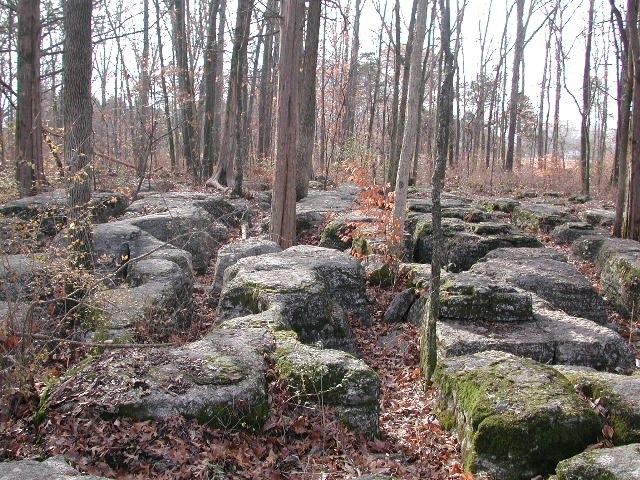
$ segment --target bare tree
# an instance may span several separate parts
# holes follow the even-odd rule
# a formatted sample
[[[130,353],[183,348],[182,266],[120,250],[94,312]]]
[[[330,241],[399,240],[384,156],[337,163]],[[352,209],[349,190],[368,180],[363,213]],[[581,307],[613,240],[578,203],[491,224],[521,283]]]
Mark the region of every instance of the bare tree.
[[[443,78],[438,99],[438,120],[435,164],[432,179],[432,211],[433,233],[433,249],[429,298],[427,307],[423,321],[423,328],[422,369],[427,385],[430,385],[435,370],[437,359],[436,334],[436,324],[440,316],[440,271],[443,265],[444,241],[441,214],[441,191],[443,187],[449,143],[450,129],[453,113],[453,95],[454,59],[451,49],[450,5],[449,0],[439,0],[441,15],[441,33]]]
[[[395,197],[392,215],[393,224],[392,228],[393,236],[392,241],[402,244],[407,200],[409,174],[416,142],[419,112],[421,108],[420,95],[420,85],[422,78],[422,51],[426,30],[427,8],[427,0],[417,0],[417,9],[411,56],[408,60],[410,64],[407,103],[407,124],[404,129],[401,152],[395,188]]]
[[[281,14],[279,79],[278,90],[278,115],[276,164],[271,211],[270,238],[284,248],[290,247],[295,242],[296,228],[295,202],[296,152],[298,130],[300,67],[302,41],[303,3],[296,0],[281,0]]]
[[[509,118],[507,140],[507,148],[504,166],[507,171],[513,171],[515,139],[517,122],[518,105],[520,97],[520,72],[525,44],[524,11],[525,0],[516,0],[516,8],[517,6],[516,19],[517,29],[514,50],[509,108]]]
[[[363,7],[367,0],[355,0],[355,6],[353,30],[348,78],[344,98],[344,112],[342,130],[342,139],[344,141],[354,133],[355,121],[355,101],[357,86],[359,60],[360,38],[359,29],[360,31],[360,20]]]
[[[91,168],[93,156],[92,107],[91,88],[92,66],[92,43],[91,30],[92,4],[91,0],[67,0],[64,4],[64,31],[63,76],[64,92],[63,105],[64,127],[64,157],[68,172],[69,229],[72,249],[76,252],[74,263],[78,266],[88,267],[91,262],[91,241],[89,211],[91,184]]]
[[[44,183],[44,174],[42,144],[42,123],[41,100],[40,71],[40,38],[41,33],[40,16],[40,0],[20,0],[18,4],[18,40],[17,105],[15,138],[16,144],[16,177],[20,197],[31,195],[36,191],[37,183]]]
[[[583,73],[582,94],[581,123],[580,156],[580,169],[582,190],[582,194],[589,195],[590,191],[590,142],[589,137],[591,105],[591,53],[594,18],[594,0],[590,0],[589,5],[584,67]]]

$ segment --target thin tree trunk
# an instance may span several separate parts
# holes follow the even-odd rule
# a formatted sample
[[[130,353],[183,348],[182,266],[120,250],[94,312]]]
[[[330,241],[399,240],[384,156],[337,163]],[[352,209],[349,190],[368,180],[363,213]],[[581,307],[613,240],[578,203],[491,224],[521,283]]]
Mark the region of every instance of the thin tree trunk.
[[[394,69],[393,92],[391,110],[391,134],[389,154],[389,165],[387,173],[387,181],[394,190],[397,173],[398,163],[393,161],[393,153],[398,140],[398,114],[400,98],[401,49],[400,40],[400,0],[396,0],[394,9],[395,15],[395,40],[391,38],[391,42],[395,43],[394,48]]]
[[[441,30],[443,79],[438,100],[437,153],[432,180],[432,211],[433,233],[433,250],[429,298],[423,323],[423,340],[422,357],[421,362],[426,385],[431,385],[432,377],[435,371],[437,356],[436,324],[440,316],[440,271],[443,265],[444,238],[442,229],[441,206],[441,192],[443,187],[453,109],[453,92],[454,60],[450,45],[451,37],[449,0],[439,0],[441,12]]]
[[[298,200],[307,196],[309,181],[312,177],[313,165],[312,161],[314,146],[316,111],[316,89],[317,63],[321,14],[321,0],[310,0],[307,18],[306,36],[303,62],[302,83],[300,91],[300,110],[299,117],[300,127],[297,150],[296,199]]]
[[[275,9],[275,0],[268,0],[264,15],[266,24],[262,62],[260,77],[259,123],[258,142],[258,157],[262,159],[272,157],[272,121],[273,99],[273,86],[272,82],[274,37],[275,35],[275,19],[278,13]]]
[[[202,148],[202,165],[204,178],[209,178],[213,172],[213,168],[215,161],[214,115],[216,92],[216,78],[217,64],[219,60],[217,55],[218,51],[216,43],[217,24],[216,23],[220,4],[219,0],[212,0],[209,4],[207,39],[204,55],[204,106],[203,119]]]
[[[353,135],[355,124],[355,105],[357,89],[358,68],[360,41],[359,31],[360,29],[360,20],[362,9],[362,0],[355,0],[355,10],[352,42],[351,46],[349,70],[346,90],[344,98],[344,112],[342,130],[342,138],[343,142]]]
[[[520,91],[520,69],[523,57],[525,34],[523,22],[524,12],[524,0],[516,0],[517,12],[516,19],[517,25],[516,40],[514,48],[514,58],[513,62],[511,88],[509,106],[509,119],[507,139],[507,148],[504,166],[506,171],[512,171],[514,164],[514,153]]]
[[[581,177],[582,193],[589,196],[590,190],[590,144],[589,135],[591,103],[591,90],[590,86],[591,64],[591,51],[594,17],[594,0],[590,0],[589,7],[589,13],[585,51],[585,58],[583,74],[582,93],[581,130],[580,171]]]

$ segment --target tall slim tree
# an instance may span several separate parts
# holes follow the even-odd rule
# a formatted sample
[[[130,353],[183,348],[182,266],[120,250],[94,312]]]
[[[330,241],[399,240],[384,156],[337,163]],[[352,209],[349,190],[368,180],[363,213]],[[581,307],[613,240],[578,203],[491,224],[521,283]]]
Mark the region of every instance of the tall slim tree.
[[[207,39],[204,54],[204,92],[205,98],[204,102],[202,144],[202,160],[203,176],[207,178],[212,174],[217,152],[214,134],[214,115],[216,91],[216,75],[218,59],[216,42],[217,26],[217,19],[220,2],[216,0],[209,2]]]
[[[285,249],[293,245],[296,233],[295,208],[296,151],[298,130],[300,74],[299,70],[302,46],[303,3],[296,0],[281,0],[281,16],[278,97],[278,111],[276,163],[271,210],[270,238]]]
[[[395,186],[395,200],[392,214],[393,228],[393,240],[402,244],[406,210],[409,175],[411,170],[412,158],[415,148],[418,126],[418,118],[421,107],[420,96],[420,85],[422,78],[422,51],[426,30],[427,8],[427,0],[417,0],[417,9],[411,56],[408,60],[410,65],[408,85],[407,110],[406,117],[407,121],[403,131],[403,137],[400,158]]]
[[[504,167],[508,172],[513,170],[515,151],[515,141],[518,113],[518,108],[520,97],[520,73],[525,43],[524,14],[524,8],[525,0],[516,0],[516,26],[516,40],[515,40],[509,106],[509,117],[507,139],[507,147]]]
[[[587,32],[585,48],[585,57],[583,73],[582,93],[581,124],[580,157],[580,173],[581,177],[582,193],[586,195],[590,194],[590,144],[589,135],[590,123],[591,101],[591,52],[594,18],[594,0],[589,0],[589,6]]]
[[[355,107],[359,61],[360,39],[360,21],[362,10],[364,4],[363,0],[355,0],[355,6],[353,30],[348,78],[344,98],[344,112],[342,130],[343,141],[347,140],[354,133],[355,121]]]
[[[92,0],[66,0],[64,4],[64,25],[63,79],[64,89],[63,106],[64,128],[64,157],[68,172],[69,228],[72,248],[76,253],[74,263],[78,266],[89,266],[91,262],[91,240],[89,210],[91,183],[91,168],[93,157],[92,106],[91,88],[92,70],[92,39],[91,32]]]
[[[454,58],[451,48],[450,5],[449,0],[439,0],[441,15],[441,23],[442,63],[443,75],[438,100],[438,110],[435,166],[432,178],[432,211],[433,233],[433,249],[429,298],[423,322],[423,343],[421,363],[426,384],[430,385],[435,370],[437,358],[436,337],[436,324],[440,316],[440,271],[443,265],[444,240],[441,215],[441,191],[443,187],[447,157],[449,148],[450,127],[453,115],[454,77]]]
[[[321,0],[310,0],[306,24],[306,35],[302,71],[302,82],[300,92],[300,130],[298,138],[297,157],[296,190],[296,196],[298,200],[307,196],[309,181],[312,176],[312,164],[314,145],[316,114],[316,88],[317,66],[321,12]]]
[[[40,0],[20,0],[18,4],[18,37],[17,42],[18,54],[16,130],[15,134],[16,148],[16,176],[20,197],[27,196],[35,193],[37,183],[44,182],[44,175],[42,145],[42,123],[41,100],[40,67],[41,22],[40,17]]]

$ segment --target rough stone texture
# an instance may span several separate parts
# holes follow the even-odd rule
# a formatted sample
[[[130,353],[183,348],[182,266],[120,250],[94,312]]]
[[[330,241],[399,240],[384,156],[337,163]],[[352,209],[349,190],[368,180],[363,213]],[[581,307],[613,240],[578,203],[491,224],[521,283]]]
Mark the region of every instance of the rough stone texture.
[[[485,322],[451,321],[437,323],[437,335],[440,358],[466,355],[489,350],[499,350],[547,364],[560,364],[586,366],[601,370],[611,370],[618,369],[627,371],[635,367],[634,355],[625,340],[612,330],[588,320],[571,316],[560,310],[554,309],[544,302],[537,300],[534,304],[534,321],[518,323],[500,324]]]
[[[532,300],[531,295],[506,285],[499,284],[484,276],[465,272],[456,274],[449,274],[442,281],[440,293],[440,316],[443,321],[453,320],[474,321],[511,322],[520,322],[533,320]]]
[[[582,236],[593,234],[596,232],[591,224],[583,222],[568,222],[568,223],[555,227],[551,232],[551,236],[554,241],[559,244],[570,244]]]
[[[213,254],[228,240],[229,232],[226,226],[219,222],[204,209],[190,205],[173,208],[165,212],[130,218],[128,222],[142,229],[160,241],[169,243],[175,247],[188,251],[192,256],[192,266],[196,272],[204,273]]]
[[[163,194],[155,193],[149,194],[131,204],[127,210],[131,214],[145,214],[169,212],[174,209],[190,205],[203,209],[216,220],[228,225],[234,226],[239,224],[242,219],[249,221],[253,213],[243,204],[232,204],[228,199],[221,195],[200,193],[196,192],[171,192]]]
[[[599,449],[587,451],[559,463],[556,469],[556,476],[550,478],[557,480],[637,480],[640,476],[640,444],[629,445],[606,449]]]
[[[632,240],[610,239],[603,243],[595,260],[596,265],[600,271],[600,283],[604,294],[622,315],[635,321],[640,320],[640,243]]]
[[[499,249],[492,252],[471,268],[471,272],[480,274],[534,293],[546,300],[554,306],[561,309],[574,316],[586,318],[601,323],[606,323],[608,318],[604,302],[602,298],[594,289],[590,282],[571,265],[559,259],[553,254],[544,253],[538,249],[531,250],[525,249]]]
[[[327,349],[320,349],[300,343],[291,332],[277,334],[276,363],[280,376],[288,382],[293,393],[302,401],[310,400],[317,404],[334,406],[341,420],[351,429],[373,438],[378,432],[378,399],[380,392],[380,381],[375,371],[369,367],[362,361],[343,351]]]
[[[392,286],[395,280],[395,275],[391,268],[389,261],[382,255],[375,254],[370,254],[362,260],[362,264],[366,278],[369,284],[378,286],[385,288]]]
[[[512,218],[513,224],[520,228],[538,233],[546,233],[561,224],[574,220],[574,216],[570,215],[569,210],[563,207],[552,205],[527,203],[529,204],[521,204],[514,208]]]
[[[440,387],[439,408],[441,412],[440,419],[447,428],[456,427],[461,443],[464,467],[474,472],[487,472],[491,477],[502,480],[519,479],[531,479],[534,475],[552,473],[558,461],[573,456],[595,441],[602,427],[596,413],[574,392],[570,382],[552,368],[527,359],[520,358],[503,352],[488,351],[461,357],[447,358],[436,373],[436,381]]]
[[[125,416],[141,421],[179,415],[197,419],[213,427],[260,429],[268,415],[268,401],[266,389],[264,353],[274,350],[273,336],[265,329],[247,329],[245,330],[215,330],[199,341],[179,347],[167,349],[128,350],[106,354],[90,363],[62,383],[53,387],[47,403],[48,408],[71,415],[83,408],[78,399],[91,402],[94,409],[104,417]]]
[[[311,246],[296,246],[281,252],[242,259],[233,266],[226,269],[218,310],[218,317],[220,321],[261,312],[279,306],[286,321],[299,336],[303,343],[321,342],[327,347],[354,350],[353,338],[346,318],[347,310],[367,321],[367,303],[364,287],[362,268],[358,261],[346,254],[334,250]]]
[[[564,366],[558,366],[557,369],[563,374],[588,397],[594,399],[600,399],[599,404],[609,412],[609,419],[614,432],[613,440],[616,445],[621,445],[640,442],[640,376],[637,372],[631,375],[622,375]]]
[[[594,260],[597,256],[600,249],[608,238],[607,236],[600,234],[594,234],[592,235],[585,235],[580,237],[572,243],[571,247],[572,255],[583,260]]]
[[[581,220],[590,224],[594,226],[609,227],[614,225],[615,219],[615,212],[610,210],[598,209],[592,209],[588,210],[581,211],[578,215]]]
[[[483,202],[483,204],[487,210],[487,211],[492,212],[496,211],[508,213],[512,213],[516,207],[520,205],[520,201],[508,198],[499,198],[497,199],[490,199]]]
[[[283,250],[277,243],[270,240],[255,237],[225,245],[218,251],[215,268],[214,281],[211,291],[210,296],[217,299],[222,289],[224,273],[227,267],[234,265],[239,259],[271,253],[276,253]]]
[[[420,289],[429,287],[431,276],[431,264],[407,263],[400,263],[398,271],[398,276],[406,280],[408,285]]]
[[[66,222],[66,211],[68,203],[66,190],[55,190],[34,196],[21,198],[0,206],[0,215],[9,217],[14,216],[27,220],[40,219],[40,230],[43,234],[51,236],[56,234]],[[104,222],[110,217],[122,214],[127,207],[129,201],[127,196],[119,193],[111,192],[93,192],[91,196],[91,210],[94,222],[100,223]]]
[[[43,291],[50,283],[46,268],[47,264],[47,259],[45,255],[41,255],[29,256],[21,254],[14,255],[5,255],[1,257],[0,264],[0,300],[11,301],[25,300],[35,293]]]
[[[403,291],[395,295],[384,314],[383,321],[387,323],[396,323],[405,321],[408,313],[411,307],[418,296],[416,292],[412,287]]]
[[[419,196],[410,195],[407,201],[407,208],[409,212],[431,213],[432,208],[431,191],[429,190],[424,192]],[[464,199],[460,197],[446,193],[443,193],[441,197],[441,206],[443,210],[448,209],[463,208],[470,207],[471,203],[468,199]]]
[[[332,248],[343,251],[351,247],[356,241],[356,239],[362,238],[363,233],[370,233],[375,234],[377,226],[376,223],[380,220],[378,217],[355,212],[350,212],[343,215],[337,216],[328,223],[323,231],[319,242],[319,246],[327,248]]]
[[[341,212],[347,211],[356,199],[357,194],[360,192],[360,188],[354,185],[343,185],[332,191],[309,191],[308,196],[296,203],[297,229],[297,233],[299,233],[323,222],[324,222],[328,213]]]
[[[69,465],[62,456],[55,456],[47,459],[41,462],[33,460],[25,460],[4,462],[0,462],[0,480],[109,480],[104,477],[100,477],[92,475],[85,475]]]
[[[449,271],[456,272],[467,270],[475,263],[489,252],[497,248],[514,247],[541,247],[542,245],[536,238],[525,234],[510,225],[503,227],[491,222],[483,222],[475,224],[464,222],[459,219],[443,219],[443,226],[445,238],[445,265]],[[411,248],[413,261],[420,263],[430,263],[433,249],[432,242],[433,225],[430,215],[420,215],[409,219],[408,226],[412,234]]]

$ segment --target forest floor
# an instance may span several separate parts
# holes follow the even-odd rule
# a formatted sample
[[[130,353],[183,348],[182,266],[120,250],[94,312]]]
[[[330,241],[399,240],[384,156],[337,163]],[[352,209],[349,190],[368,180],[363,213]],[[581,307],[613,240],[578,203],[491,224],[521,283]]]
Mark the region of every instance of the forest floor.
[[[71,417],[55,412],[42,412],[40,400],[46,384],[92,353],[89,348],[65,343],[39,345],[20,377],[21,384],[7,397],[0,399],[0,461],[28,458],[40,459],[60,454],[82,471],[111,478],[134,479],[152,478],[167,479],[261,479],[322,480],[355,478],[365,474],[389,475],[402,479],[472,479],[472,475],[462,471],[459,442],[454,435],[442,429],[434,413],[437,390],[432,388],[425,391],[419,366],[419,333],[417,328],[409,324],[391,325],[383,322],[382,317],[389,303],[402,285],[386,289],[368,286],[368,294],[372,302],[371,326],[354,321],[352,325],[361,357],[378,372],[382,383],[379,437],[371,441],[346,430],[337,420],[331,407],[299,404],[289,393],[272,366],[269,373],[270,417],[262,431],[253,433],[213,429],[197,422],[179,417],[156,421],[135,422],[128,419],[104,419],[87,407],[79,416]],[[215,310],[207,300],[208,285],[213,283],[214,258],[206,274],[196,278],[195,311],[191,330],[171,339],[172,343],[187,343],[204,335],[215,323]],[[611,319],[624,325],[630,340],[637,340],[638,326],[629,324],[612,312]],[[576,266],[598,286],[592,264],[583,263]],[[315,232],[306,236],[301,243],[317,243],[319,235]],[[5,345],[5,349],[17,346]]]

